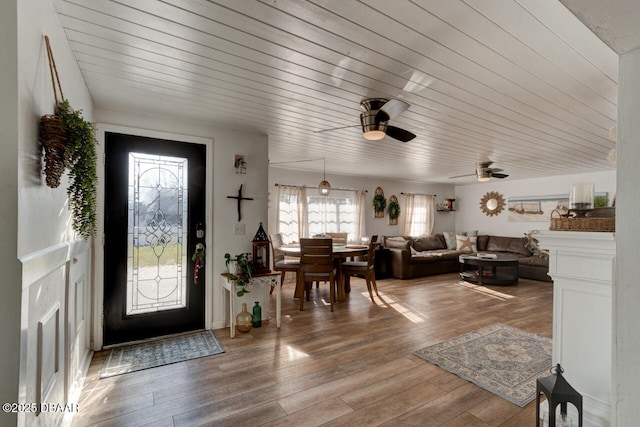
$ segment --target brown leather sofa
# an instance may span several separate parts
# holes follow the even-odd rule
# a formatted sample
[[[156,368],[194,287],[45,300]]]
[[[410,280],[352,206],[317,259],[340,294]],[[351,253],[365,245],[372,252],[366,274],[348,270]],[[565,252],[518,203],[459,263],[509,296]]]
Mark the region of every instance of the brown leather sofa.
[[[429,236],[415,237],[384,237],[383,246],[391,251],[391,273],[394,278],[407,279],[438,274],[458,272],[460,268],[458,256],[464,253],[470,253],[447,248],[445,238],[441,233]],[[476,243],[477,251],[519,256],[519,277],[529,279],[551,282],[552,280],[548,274],[548,259],[534,254],[528,247],[528,238],[479,235]]]

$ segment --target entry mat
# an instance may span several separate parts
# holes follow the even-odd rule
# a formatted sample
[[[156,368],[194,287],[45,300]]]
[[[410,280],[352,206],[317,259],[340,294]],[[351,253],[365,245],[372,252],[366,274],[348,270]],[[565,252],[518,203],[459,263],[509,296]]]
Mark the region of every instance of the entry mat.
[[[198,332],[169,337],[156,340],[113,348],[108,354],[99,378],[104,378],[142,370],[183,361],[224,353],[224,348],[212,331],[200,331]]]

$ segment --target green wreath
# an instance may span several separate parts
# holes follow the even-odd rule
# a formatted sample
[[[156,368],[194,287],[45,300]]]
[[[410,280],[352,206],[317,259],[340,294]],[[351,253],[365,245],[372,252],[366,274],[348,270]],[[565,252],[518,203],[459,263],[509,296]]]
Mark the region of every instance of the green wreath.
[[[375,194],[372,201],[373,208],[375,212],[384,212],[385,209],[387,204],[386,198],[381,194]]]
[[[392,200],[392,201],[389,202],[389,204],[387,208],[387,212],[390,219],[394,220],[398,218],[400,214],[400,206],[398,202]]]

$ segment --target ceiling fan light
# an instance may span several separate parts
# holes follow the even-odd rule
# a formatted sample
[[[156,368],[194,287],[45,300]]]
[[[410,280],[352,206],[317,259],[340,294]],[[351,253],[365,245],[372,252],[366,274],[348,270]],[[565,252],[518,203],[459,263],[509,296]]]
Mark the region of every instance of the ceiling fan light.
[[[371,130],[367,131],[364,131],[363,134],[364,138],[371,141],[380,140],[384,138],[386,134],[384,131],[378,130]]]
[[[478,182],[485,182],[490,181],[491,177],[491,173],[489,170],[485,169],[476,169],[477,177]]]
[[[368,140],[379,140],[384,138],[386,134],[387,122],[378,122],[375,118],[377,113],[377,109],[372,111],[368,111],[361,113],[360,117],[362,128],[364,138]]]

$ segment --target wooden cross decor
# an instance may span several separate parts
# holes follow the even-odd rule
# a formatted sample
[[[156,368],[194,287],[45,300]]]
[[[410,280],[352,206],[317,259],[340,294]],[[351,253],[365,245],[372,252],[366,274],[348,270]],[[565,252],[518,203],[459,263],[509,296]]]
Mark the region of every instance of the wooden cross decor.
[[[241,202],[244,200],[253,200],[253,198],[243,197],[242,194],[243,185],[241,185],[237,196],[227,196],[227,198],[236,199],[237,199],[238,222],[240,222],[242,217],[241,210]]]

